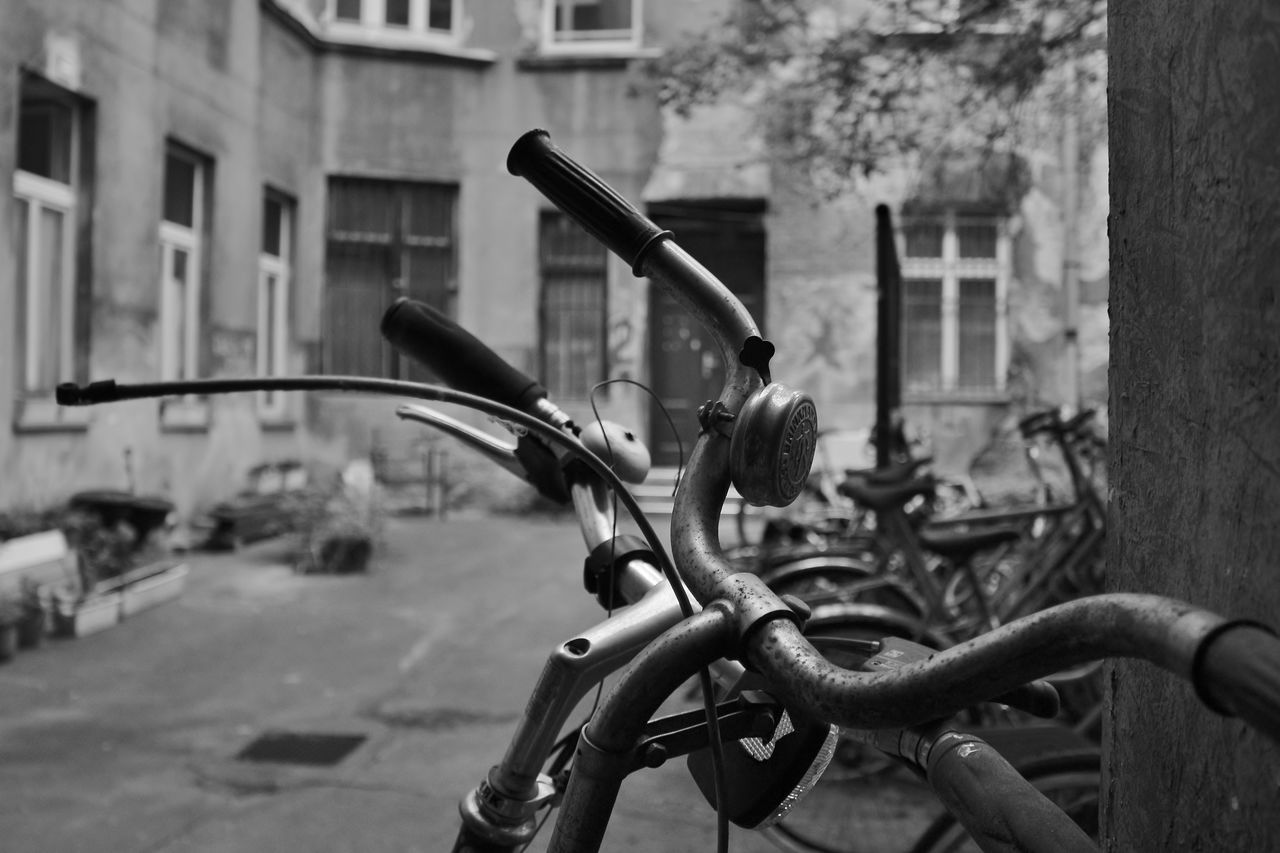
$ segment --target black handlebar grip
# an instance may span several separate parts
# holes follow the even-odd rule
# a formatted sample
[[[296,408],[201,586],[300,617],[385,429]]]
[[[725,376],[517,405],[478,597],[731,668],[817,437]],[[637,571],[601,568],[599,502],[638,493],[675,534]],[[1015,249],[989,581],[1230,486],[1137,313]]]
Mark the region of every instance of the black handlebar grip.
[[[547,393],[541,384],[513,366],[451,319],[429,305],[402,297],[395,301],[381,319],[381,334],[396,350],[431,370],[446,384],[458,390],[487,398],[521,410],[528,410]]]
[[[1275,741],[1280,743],[1280,638],[1264,628],[1251,623],[1231,623],[1210,636],[1201,647],[1194,674],[1196,688],[1206,705],[1218,712],[1240,718]]]
[[[1098,848],[1062,809],[1039,791],[990,745],[974,735],[950,731],[938,739],[929,755],[926,774],[931,787],[953,816],[964,826],[983,849],[1017,850],[1032,853],[1097,853]]]
[[[553,144],[546,130],[537,129],[524,133],[512,146],[507,159],[507,169],[513,175],[524,178],[598,240],[629,264],[637,276],[641,275],[641,261],[648,248],[671,234],[657,226],[596,175],[575,161]]]

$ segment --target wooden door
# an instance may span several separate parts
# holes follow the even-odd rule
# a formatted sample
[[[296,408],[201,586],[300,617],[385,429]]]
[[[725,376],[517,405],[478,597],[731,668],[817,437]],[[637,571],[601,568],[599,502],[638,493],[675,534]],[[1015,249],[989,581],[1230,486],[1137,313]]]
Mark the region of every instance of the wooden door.
[[[710,334],[658,285],[650,288],[649,311],[650,376],[652,389],[675,423],[679,442],[657,404],[650,406],[650,448],[655,466],[676,466],[682,446],[685,458],[698,434],[697,409],[718,395],[725,374],[722,361]],[[738,296],[758,323],[764,326],[765,240],[761,206],[745,209],[665,206],[650,207],[650,216],[656,224],[674,232],[676,241],[721,280]]]

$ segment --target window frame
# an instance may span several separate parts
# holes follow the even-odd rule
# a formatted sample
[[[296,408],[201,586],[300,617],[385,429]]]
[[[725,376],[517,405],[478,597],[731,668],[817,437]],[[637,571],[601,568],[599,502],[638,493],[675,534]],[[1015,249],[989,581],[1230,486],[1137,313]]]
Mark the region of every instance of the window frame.
[[[409,45],[457,48],[463,40],[465,29],[463,25],[463,0],[451,0],[451,25],[449,30],[430,28],[430,0],[409,0],[409,20],[407,25],[389,24],[386,20],[386,0],[360,0],[360,19],[356,20],[337,17],[337,0],[326,0],[323,20],[327,36],[343,41],[362,42],[371,40],[392,43],[402,42]]]
[[[15,152],[10,196],[13,214],[9,238],[15,254],[14,295],[10,356],[12,364],[13,429],[18,432],[84,430],[90,421],[89,410],[56,406],[54,399],[56,385],[65,381],[86,381],[89,355],[88,303],[92,258],[92,245],[94,102],[30,69],[21,68],[18,77],[13,143]],[[62,135],[45,143],[64,152],[65,181],[21,168],[26,127],[24,116],[42,111],[64,110],[67,118]],[[46,210],[62,218],[61,238],[55,250],[59,269],[58,283],[57,340],[51,344],[44,332],[51,325],[40,322],[45,305],[40,296],[45,290],[38,279],[49,272],[50,263],[43,255],[41,233]],[[19,216],[26,233],[24,244],[17,246]],[[46,388],[40,374],[49,374],[53,385]],[[26,269],[22,277],[16,271],[20,257]],[[25,213],[20,215],[17,208],[25,205]]]
[[[644,0],[629,0],[631,7],[631,25],[626,38],[567,40],[557,38],[558,32],[555,28],[555,14],[557,6],[566,3],[574,5],[584,5],[601,0],[542,0],[540,36],[540,51],[547,55],[612,55],[634,53],[641,50],[643,43]]]
[[[570,216],[554,208],[540,210],[538,221],[538,331],[537,354],[539,378],[554,398],[570,401],[588,400],[593,386],[609,378],[610,365],[608,341],[609,291],[609,257],[607,249],[584,231]],[[580,231],[584,245],[590,246],[594,257],[598,254],[599,266],[589,268],[591,273],[598,273],[600,279],[592,286],[600,294],[598,324],[593,336],[599,348],[599,364],[595,376],[588,376],[580,387],[564,387],[559,370],[552,372],[549,356],[552,342],[549,336],[549,298],[552,283],[570,278],[568,272],[580,272],[575,265],[557,266],[549,252],[549,247],[544,239],[549,227],[566,227]]]
[[[165,168],[170,157],[181,159],[194,166],[192,193],[192,225],[187,226],[165,219],[163,205],[158,229],[161,259],[160,302],[160,373],[162,380],[193,379],[201,375],[200,351],[205,247],[207,214],[206,208],[211,174],[211,160],[171,140],[166,144],[164,152]],[[181,305],[175,305],[173,269],[175,256],[180,251],[187,253],[187,277]],[[181,352],[177,352],[179,327],[181,332]],[[167,189],[162,185],[162,196]]]
[[[14,197],[26,203],[26,245],[22,247],[26,260],[25,280],[18,282],[23,306],[24,331],[21,337],[21,382],[18,393],[23,397],[46,397],[52,395],[57,383],[74,379],[76,348],[75,340],[76,288],[75,252],[77,221],[77,193],[74,186],[16,169],[12,180]],[[37,296],[42,291],[37,280],[45,269],[32,259],[46,260],[40,251],[42,215],[45,210],[55,211],[63,217],[62,236],[58,247],[60,278],[58,283],[60,301],[59,334],[56,377],[53,388],[40,387],[43,364],[43,341],[37,333],[45,327],[41,322],[42,301]]]
[[[259,376],[267,377],[287,375],[291,338],[291,317],[294,253],[294,224],[296,216],[296,201],[290,196],[267,188],[263,194],[264,216],[266,203],[272,202],[280,206],[279,253],[272,255],[264,246],[260,247],[258,263],[256,341],[256,369]],[[270,422],[283,422],[288,414],[287,394],[276,391],[257,394],[257,409],[260,420]],[[274,277],[276,283],[273,293],[267,282]],[[267,330],[269,320],[274,328]],[[261,233],[265,239],[265,223]]]
[[[1008,218],[996,212],[971,212],[947,208],[938,212],[906,215],[901,218],[896,237],[900,259],[900,277],[903,282],[910,279],[938,280],[940,284],[940,385],[932,388],[913,388],[906,372],[908,337],[905,310],[900,324],[903,397],[909,402],[926,402],[932,399],[967,401],[987,399],[1003,400],[1006,394],[1010,349],[1008,322],[1008,293],[1012,275],[1012,245]],[[960,385],[960,344],[962,336],[960,313],[960,281],[973,279],[995,281],[993,317],[994,349],[990,385],[980,387]],[[995,253],[993,257],[960,257],[959,228],[966,225],[989,225],[995,227]],[[941,257],[933,258],[908,255],[906,231],[915,224],[942,224]]]

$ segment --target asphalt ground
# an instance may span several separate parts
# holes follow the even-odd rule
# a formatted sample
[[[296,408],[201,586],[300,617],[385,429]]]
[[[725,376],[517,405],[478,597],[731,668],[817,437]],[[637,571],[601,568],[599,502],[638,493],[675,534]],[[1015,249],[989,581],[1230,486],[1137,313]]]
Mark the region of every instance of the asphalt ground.
[[[573,521],[543,519],[396,519],[390,521],[369,573],[350,576],[302,576],[288,566],[288,539],[267,541],[233,554],[189,554],[189,582],[182,596],[98,634],[76,639],[53,639],[0,667],[0,850],[6,853],[282,851],[447,851],[457,831],[457,802],[501,756],[550,649],[603,618],[599,607],[581,588],[583,545]],[[692,851],[714,850],[714,817],[678,760],[627,779],[606,837],[605,850]],[[236,755],[262,734],[276,731],[364,736],[356,750],[334,766],[316,767],[239,760]],[[775,849],[756,834],[734,829],[731,850],[749,853]],[[550,833],[543,832],[529,849],[544,850]]]

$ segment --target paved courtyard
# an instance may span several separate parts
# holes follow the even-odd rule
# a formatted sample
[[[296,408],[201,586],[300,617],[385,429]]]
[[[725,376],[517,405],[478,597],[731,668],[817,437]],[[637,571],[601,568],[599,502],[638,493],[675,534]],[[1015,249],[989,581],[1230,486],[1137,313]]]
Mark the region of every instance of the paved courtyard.
[[[288,568],[286,540],[261,543],[234,555],[191,554],[189,584],[183,596],[94,636],[52,641],[0,667],[0,849],[14,853],[280,851],[434,851],[447,849],[457,829],[456,803],[501,755],[542,662],[552,647],[602,617],[597,605],[580,589],[583,546],[572,521],[505,519],[394,519],[369,575],[339,577],[298,576]],[[649,851],[713,850],[714,818],[678,761],[627,780],[605,849]],[[239,761],[235,755],[260,734],[274,730],[364,735],[362,745],[335,766],[318,768]],[[732,849],[752,853],[774,849],[755,834],[735,830]],[[549,833],[530,849],[544,850]]]

